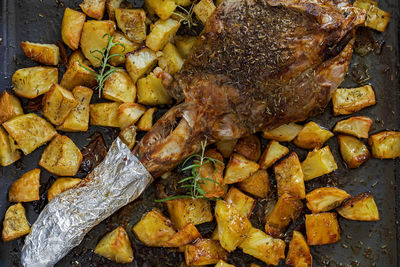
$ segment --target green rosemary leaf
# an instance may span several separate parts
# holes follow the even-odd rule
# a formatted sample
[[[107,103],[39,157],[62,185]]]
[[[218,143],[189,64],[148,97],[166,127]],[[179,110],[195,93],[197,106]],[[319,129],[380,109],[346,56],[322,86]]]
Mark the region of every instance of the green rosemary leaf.
[[[178,199],[188,198],[192,198],[191,196],[187,195],[177,195],[179,196],[166,197],[168,198],[160,199],[156,199],[155,202],[162,202]]]

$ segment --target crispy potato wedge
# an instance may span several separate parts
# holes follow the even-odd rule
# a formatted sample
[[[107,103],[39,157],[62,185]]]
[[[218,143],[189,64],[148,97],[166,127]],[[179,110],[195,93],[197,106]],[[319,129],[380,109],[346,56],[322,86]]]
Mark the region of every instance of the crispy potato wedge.
[[[25,55],[32,60],[33,60],[45,65],[51,65],[56,66],[59,64],[60,58],[60,53],[59,48],[57,45],[53,44],[45,44],[35,43],[27,41],[25,41],[20,43],[20,45]]]
[[[83,12],[90,17],[99,20],[101,20],[103,17],[105,9],[105,4],[106,0],[83,0],[83,2],[79,5]]]
[[[367,15],[366,18],[365,22],[365,26],[381,32],[384,32],[390,20],[391,16],[391,14],[382,10],[378,8],[378,4],[376,1],[366,0],[356,0],[353,4],[354,7],[357,7],[365,10]]]
[[[172,99],[163,85],[161,79],[156,77],[156,75],[152,72],[145,77],[138,80],[137,85],[137,91],[138,103],[146,105],[153,105],[151,106],[159,105],[172,104]]]
[[[173,43],[168,42],[162,51],[162,55],[159,60],[159,66],[168,73],[172,75],[179,71],[182,67],[184,62],[184,60],[179,53],[178,49],[172,44]]]
[[[216,264],[220,260],[227,260],[227,253],[221,246],[218,241],[213,240],[209,239],[198,239],[193,245],[189,245],[185,246],[185,261],[188,266],[199,266],[203,265]]]
[[[266,219],[265,232],[270,235],[277,238],[282,237],[285,231],[289,225],[291,221],[295,221],[299,216],[303,208],[303,205],[300,199],[285,192],[282,196],[280,196],[273,209]]]
[[[224,182],[225,184],[229,184],[236,183],[242,181],[246,179],[256,172],[259,168],[259,165],[255,162],[247,159],[243,156],[239,154],[235,153],[233,153],[228,163],[225,171]]]
[[[157,15],[158,16],[163,20],[166,20],[171,16],[175,9],[177,5],[176,5],[174,0],[146,0],[145,2]]]
[[[119,127],[118,113],[119,107],[122,104],[117,102],[113,102],[111,103],[102,103],[90,104],[90,124],[92,125],[110,127]]]
[[[276,128],[271,130],[265,131],[262,133],[263,138],[270,139],[281,142],[289,142],[293,140],[303,128],[304,127],[295,123],[290,123],[288,124],[284,124]]]
[[[332,99],[333,107],[333,111],[335,116],[340,115],[345,115],[354,113],[362,109],[376,104],[375,95],[373,88],[369,85],[364,86],[356,88],[344,89],[346,88],[340,88],[336,89],[333,95]]]
[[[145,42],[147,47],[148,47],[154,51],[158,51],[162,49],[175,34],[179,28],[180,27],[180,23],[176,20],[170,18],[166,20],[159,19],[161,20],[156,21],[150,33],[147,37]]]
[[[349,199],[343,203],[341,207],[337,208],[338,213],[343,217],[350,220],[369,221],[378,221],[380,218],[377,206],[372,195],[368,193],[363,193]]]
[[[260,230],[252,227],[244,240],[239,246],[243,251],[243,252],[252,256],[268,264],[277,266],[280,260],[285,258],[285,248],[286,246],[284,241],[279,239],[275,239],[267,234]]]
[[[218,238],[220,242],[221,246],[229,252],[235,250],[238,245],[242,242],[248,233],[251,229],[251,224],[248,218],[241,215],[239,211],[234,205],[222,200],[217,200],[215,210],[215,215],[218,227]]]
[[[2,238],[3,242],[8,242],[14,240],[27,234],[30,232],[30,227],[26,217],[25,210],[21,203],[18,203],[11,206],[7,209],[3,223]]]
[[[39,200],[40,175],[40,169],[36,168],[23,174],[20,178],[13,183],[9,190],[9,202],[27,202]]]
[[[108,233],[102,238],[96,246],[94,253],[102,256],[112,261],[119,263],[129,263],[133,261],[134,257],[133,252],[129,238],[126,232],[122,226],[120,226]]]
[[[384,131],[373,135],[369,137],[368,142],[372,150],[372,154],[374,158],[379,158],[383,159],[400,157],[400,132],[394,131]]]
[[[151,108],[147,109],[140,119],[137,125],[137,130],[140,131],[150,131],[153,125],[153,120],[154,114],[157,109],[158,108]]]
[[[201,238],[201,234],[199,233],[197,229],[192,223],[189,223],[172,236],[169,240],[165,242],[164,246],[169,247],[180,247],[191,243],[195,241],[196,240]]]
[[[197,38],[193,36],[183,35],[185,36],[176,36],[175,39],[175,44],[180,54],[183,58],[186,58],[189,54]]]
[[[307,154],[306,158],[301,164],[304,176],[304,180],[307,181],[315,178],[329,173],[337,169],[338,167],[329,147],[330,146],[326,146],[320,149],[315,149]]]
[[[224,158],[229,158],[233,152],[234,148],[235,147],[238,140],[239,139],[233,139],[229,140],[225,140],[219,141],[216,143],[216,147],[218,151],[222,154]]]
[[[91,88],[95,86],[96,86],[97,82],[95,78],[95,77],[91,71],[95,71],[94,70],[87,66],[83,65],[83,63],[78,61],[75,61],[70,65],[64,74],[61,80],[60,85],[65,88],[69,90],[73,90],[76,86],[85,86]]]
[[[334,243],[340,241],[340,229],[336,213],[328,212],[324,212],[326,213],[308,214],[305,215],[305,224],[307,237],[307,241],[309,245],[321,245]]]
[[[225,192],[223,176],[224,167],[222,155],[215,149],[209,149],[205,152],[205,156],[213,158],[219,161],[215,165],[211,162],[205,163],[202,167],[200,171],[200,176],[209,180],[199,186],[206,192],[205,197],[210,198],[218,198],[224,195]]]
[[[78,184],[82,181],[82,179],[76,178],[63,177],[61,178],[57,178],[55,182],[52,184],[47,193],[47,195],[48,201],[49,201],[61,193],[73,187]]]
[[[69,8],[65,8],[61,29],[61,34],[63,42],[69,47],[73,50],[78,49],[82,31],[86,18],[86,15],[83,13]]]
[[[194,225],[198,225],[203,223],[212,221],[213,217],[211,212],[211,208],[209,200],[205,199],[174,199],[166,202],[170,218],[174,225],[177,230],[181,229],[189,223],[193,223]]]
[[[15,72],[12,77],[12,83],[14,87],[13,89],[16,95],[27,98],[32,99],[49,91],[52,84],[57,83],[58,81],[58,69],[53,67],[32,67],[20,69]]]
[[[240,138],[236,144],[235,149],[234,147],[234,152],[238,153],[242,155],[248,159],[256,162],[259,160],[261,153],[261,144],[260,140],[257,136],[253,135],[248,136]]]
[[[119,106],[118,111],[118,117],[119,125],[121,129],[122,130],[135,123],[136,123],[146,110],[147,109],[143,106],[139,104],[135,103],[124,103]]]
[[[64,176],[74,176],[78,172],[82,159],[82,155],[78,147],[74,143],[71,139],[66,136],[60,135],[56,135],[56,136],[45,149],[43,153],[39,162],[39,165],[55,175]]]
[[[119,136],[123,142],[127,145],[129,149],[133,149],[134,146],[136,141],[136,128],[134,125],[130,125],[132,126],[129,126],[120,132]]]
[[[204,24],[205,24],[208,18],[209,18],[216,8],[216,7],[213,2],[214,1],[208,0],[201,0],[194,6],[193,11],[196,15],[197,18]]]
[[[231,187],[224,199],[227,203],[232,204],[239,212],[241,216],[245,217],[250,218],[253,209],[255,205],[255,200],[249,196],[243,193],[239,190],[234,187]]]
[[[23,110],[20,101],[17,97],[12,94],[7,92],[8,91],[3,91],[3,92],[0,96],[0,125],[4,122],[16,116],[21,115],[23,114]]]
[[[341,189],[329,187],[322,187],[314,190],[310,192],[306,195],[307,206],[313,213],[317,213],[329,211],[336,208],[340,206],[344,200],[350,198],[350,195],[345,191]]]
[[[310,122],[306,123],[303,128],[298,134],[294,140],[294,144],[299,147],[304,149],[308,149],[319,148],[330,138],[335,135],[333,133],[323,128],[314,122],[310,121]]]
[[[134,226],[132,230],[140,241],[144,243],[145,245],[155,247],[161,247],[165,246],[165,242],[169,240],[174,236],[176,232],[172,226],[172,222],[167,218],[162,215],[159,211],[155,210],[149,212]]]
[[[254,174],[242,181],[237,184],[238,187],[242,190],[253,195],[261,198],[265,198],[268,194],[270,190],[270,185],[268,173],[264,170],[259,170],[254,173]]]
[[[280,159],[285,156],[289,153],[289,149],[278,142],[272,139],[269,143],[261,156],[259,163],[261,169],[266,169],[270,167],[274,164]]]
[[[333,130],[336,133],[340,133],[347,134],[355,136],[359,138],[368,138],[368,133],[372,124],[372,120],[370,118],[361,116],[356,116],[345,120],[339,121],[335,126]]]
[[[109,20],[115,20],[115,10],[118,8],[132,8],[132,4],[125,0],[106,0],[106,8]]]
[[[5,167],[10,165],[15,162],[21,158],[21,154],[16,145],[15,142],[11,136],[7,134],[7,132],[0,125],[0,165]]]
[[[103,98],[118,102],[125,102],[134,103],[136,98],[136,87],[129,75],[125,70],[120,69],[109,76],[105,82],[104,87],[102,93]]]
[[[110,53],[111,55],[116,54],[124,55],[123,57],[119,56],[115,56],[109,59],[110,64],[114,66],[116,66],[124,64],[126,60],[125,55],[130,52],[134,51],[140,47],[140,44],[133,42],[128,39],[126,35],[118,31],[115,31],[113,35],[113,40],[114,42],[118,42],[124,46],[118,45],[114,46],[110,49]]]
[[[215,267],[235,267],[235,265],[229,264],[222,260],[219,260],[217,264],[216,263]]]
[[[142,9],[125,9],[117,8],[115,11],[115,15],[118,26],[126,35],[129,40],[136,43],[140,43],[146,39],[146,27],[145,23],[146,19],[146,12]]]
[[[24,153],[26,155],[30,153],[53,138],[57,133],[51,124],[44,119],[33,113],[28,113],[30,114],[21,115],[13,118],[2,124],[12,138],[17,142],[18,146]]]
[[[343,158],[349,168],[358,168],[362,164],[367,161],[370,157],[370,153],[368,149],[365,144],[356,138],[351,136],[345,135],[339,135],[337,136],[340,147],[340,151]]]
[[[299,232],[297,231],[293,231],[293,234],[292,239],[289,244],[289,250],[286,259],[286,264],[296,267],[312,267],[312,257],[309,246],[308,245],[306,240],[303,235]]]
[[[81,51],[79,50],[75,50],[70,56],[68,60],[68,68],[74,64],[74,62],[78,62],[85,66],[90,66],[91,64],[85,57]]]
[[[278,163],[274,168],[275,178],[277,182],[278,192],[278,196],[282,196],[284,193],[288,193],[301,199],[305,199],[305,192],[304,177],[301,164],[296,153],[292,152],[290,155]]]
[[[139,50],[137,50],[126,54],[126,60],[125,65],[128,72],[133,82],[136,83],[138,79],[145,75],[147,73],[155,66],[157,62],[157,58],[156,53],[152,50],[148,48],[144,48]]]
[[[55,125],[59,125],[62,124],[72,110],[79,104],[72,93],[68,90],[57,84],[53,84],[49,92],[46,93],[43,99],[43,104],[42,113],[45,118]]]

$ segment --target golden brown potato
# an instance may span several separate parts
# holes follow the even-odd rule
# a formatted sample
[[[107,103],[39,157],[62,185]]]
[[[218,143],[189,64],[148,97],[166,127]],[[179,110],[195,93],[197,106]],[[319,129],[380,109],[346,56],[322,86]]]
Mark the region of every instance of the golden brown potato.
[[[176,232],[172,226],[172,222],[167,218],[162,215],[158,210],[154,210],[149,212],[134,226],[132,230],[140,241],[144,243],[145,245],[150,246],[157,247],[161,247],[165,246],[165,242],[169,240],[174,236]]]
[[[357,168],[362,164],[367,161],[370,157],[370,153],[366,145],[356,138],[351,136],[343,135],[341,135],[337,136],[340,147],[340,151],[343,158],[349,168]]]
[[[157,62],[157,58],[156,53],[152,50],[148,48],[145,48],[138,50],[126,54],[126,59],[125,66],[133,82],[136,83],[138,79],[145,75],[147,73],[155,66]]]
[[[306,196],[307,203],[307,207],[314,213],[325,212],[336,208],[341,205],[344,200],[350,198],[350,195],[345,191],[341,189],[329,187],[321,187],[309,192]]]
[[[205,199],[174,199],[166,202],[171,220],[174,224],[175,228],[179,230],[189,223],[193,223],[194,225],[198,225],[203,223],[212,221],[213,219],[209,200]]]
[[[201,0],[194,6],[193,11],[196,15],[197,18],[204,24],[205,24],[208,18],[209,18],[216,8],[212,0]]]
[[[162,55],[159,60],[159,66],[168,73],[172,75],[179,71],[182,68],[184,61],[177,49],[172,43],[168,42],[162,51]]]
[[[271,140],[264,151],[261,157],[259,162],[261,170],[262,169],[266,169],[270,167],[274,164],[280,159],[285,156],[289,153],[289,149],[278,142],[274,140]]]
[[[157,109],[158,108],[149,108],[151,109],[147,109],[140,119],[137,125],[137,130],[140,131],[150,131],[153,125],[153,120],[154,114]]]
[[[229,264],[223,261],[224,260],[219,260],[218,263],[213,267],[235,267],[235,265]]]
[[[197,39],[197,37],[185,35],[186,36],[176,36],[175,39],[175,44],[180,54],[183,58],[186,58],[189,54],[194,44]]]
[[[136,96],[136,87],[129,75],[125,70],[120,69],[109,76],[105,82],[104,87],[102,93],[103,98],[118,102],[128,102],[132,103],[135,102]]]
[[[309,214],[305,214],[305,224],[307,237],[307,241],[309,245],[321,245],[334,243],[340,241],[340,229],[336,213],[331,213],[325,212],[327,213]]]
[[[252,264],[251,262],[250,267],[262,267],[260,265],[253,263]],[[219,0],[222,1],[224,0]]]
[[[370,118],[361,116],[356,116],[345,120],[339,121],[335,126],[333,131],[336,133],[340,133],[347,134],[355,136],[359,138],[368,138],[368,133],[372,124],[372,120]]]
[[[222,155],[215,149],[208,149],[205,153],[205,157],[210,157],[219,161],[215,165],[211,162],[205,163],[202,167],[200,171],[200,177],[213,180],[214,181],[206,181],[199,186],[205,191],[205,198],[217,198],[223,196],[225,192],[223,177],[224,166],[223,161]]]
[[[3,223],[3,227],[2,236],[3,242],[8,242],[14,240],[27,234],[30,232],[30,227],[26,217],[25,210],[21,203],[18,203],[11,206],[7,209]]]
[[[82,31],[84,23],[86,19],[86,15],[84,13],[70,9],[71,8],[66,8],[64,14],[62,22],[61,30],[61,34],[63,42],[69,47],[73,50],[78,49]]]
[[[285,248],[286,246],[284,241],[279,239],[275,239],[260,230],[252,227],[244,240],[239,246],[243,251],[243,252],[252,256],[268,264],[274,265],[278,265],[280,260],[285,258]]]
[[[0,165],[3,166],[8,166],[15,162],[21,158],[21,153],[17,149],[15,142],[12,137],[8,135],[4,129],[0,125]]]
[[[259,169],[259,165],[255,162],[251,161],[247,159],[241,155],[236,153],[233,153],[228,163],[225,171],[224,182],[226,184],[230,184],[239,182],[244,180],[251,176],[254,173]]]
[[[13,118],[2,124],[12,138],[17,142],[18,146],[24,153],[26,155],[30,153],[37,148],[44,144],[48,141],[54,137],[57,133],[51,124],[44,119],[33,113],[28,113],[30,114],[21,115]]]
[[[375,100],[375,94],[370,84],[362,87],[354,88],[347,89],[341,88],[336,89],[333,95],[332,99],[333,107],[333,111],[335,116],[340,115],[344,115],[351,114],[369,106],[375,105],[376,101]]]
[[[224,199],[227,203],[232,204],[239,212],[241,216],[245,217],[250,218],[253,209],[255,205],[255,200],[252,198],[243,193],[239,190],[234,187],[231,187]]]
[[[259,170],[254,173],[254,174],[242,181],[237,184],[240,189],[253,195],[261,198],[265,198],[268,194],[270,189],[270,184],[268,174],[265,170]]]
[[[115,20],[115,10],[118,8],[132,8],[132,4],[125,0],[106,0],[106,8],[109,20]]]
[[[366,15],[365,26],[366,26],[381,32],[384,32],[390,20],[391,16],[391,14],[382,10],[378,8],[378,4],[376,1],[370,0],[356,0],[353,4],[354,7],[362,8],[366,11],[367,17]]]
[[[146,0],[145,2],[157,15],[158,16],[163,20],[166,20],[171,16],[175,9],[177,5],[175,4],[174,0]]]
[[[323,148],[319,149],[315,149],[307,154],[306,158],[301,164],[304,176],[304,180],[307,181],[331,172],[337,169],[338,167],[328,145]]]
[[[122,130],[135,123],[139,120],[139,119],[144,113],[146,109],[145,107],[139,104],[135,103],[124,103],[119,106],[118,111],[118,116],[119,126]]]
[[[234,148],[235,147],[238,140],[239,139],[232,139],[230,140],[226,140],[218,141],[216,144],[217,150],[222,154],[224,158],[229,158],[233,152]]]
[[[9,190],[9,202],[27,202],[39,200],[40,175],[40,169],[36,168],[23,174],[20,178],[13,183]]]
[[[172,236],[169,240],[165,242],[164,246],[169,247],[180,247],[191,243],[195,241],[196,240],[201,238],[201,234],[199,233],[197,229],[192,223],[188,223],[188,224]]]
[[[227,253],[221,246],[218,241],[213,240],[209,239],[198,239],[193,245],[189,245],[185,246],[185,261],[187,265],[192,266],[199,266],[203,265],[216,264],[220,260],[227,260]]]
[[[12,94],[7,92],[8,91],[3,91],[3,92],[0,96],[0,125],[4,122],[16,116],[21,115],[23,114],[23,110],[20,101],[17,97]]]
[[[261,145],[260,141],[258,137],[254,135],[250,135],[250,136],[240,138],[236,144],[235,149],[234,147],[234,152],[238,153],[242,155],[248,159],[256,162],[259,160],[261,153]]]
[[[109,20],[100,21],[90,20],[84,23],[81,37],[80,42],[82,52],[85,56],[91,63],[95,67],[99,67],[101,63],[102,57],[103,56],[99,53],[93,51],[97,50],[101,50],[107,46],[108,42],[108,36],[104,36],[107,34],[112,37],[116,27],[114,22]]]
[[[117,8],[115,11],[115,15],[118,26],[126,35],[129,40],[136,43],[140,43],[146,39],[146,27],[145,23],[146,19],[146,12],[142,9],[125,9]]]
[[[380,218],[377,206],[372,195],[368,193],[363,193],[351,198],[344,203],[341,207],[337,208],[338,213],[343,217],[350,220],[369,221],[378,221]]]
[[[266,131],[263,132],[263,138],[275,140],[281,142],[289,142],[293,140],[303,128],[304,127],[295,123],[288,123],[290,124],[285,124],[278,127],[274,129]]]
[[[83,12],[89,16],[90,17],[95,19],[100,20],[103,18],[105,8],[105,4],[106,0],[83,0],[83,2],[79,5]]]
[[[371,146],[373,158],[377,158],[385,159],[390,158],[395,158],[400,156],[400,132],[394,131],[385,131],[372,135],[368,140],[368,144]]]
[[[171,104],[172,100],[166,89],[163,85],[161,79],[156,77],[156,75],[152,72],[145,77],[138,80],[137,85],[137,93],[138,101],[136,102],[146,105],[153,105],[151,106],[160,105]]]
[[[129,149],[133,149],[134,146],[136,141],[136,128],[134,125],[130,125],[132,126],[129,126],[120,132],[119,136],[123,142],[127,145]]]
[[[308,245],[304,237],[301,233],[297,231],[293,231],[293,235],[292,239],[289,244],[289,250],[286,258],[286,262],[285,263],[294,267],[312,267],[312,256]]]
[[[126,232],[122,226],[120,226],[107,234],[100,240],[93,252],[104,257],[112,261],[119,263],[129,263],[133,261],[134,257],[133,252],[129,238]]]
[[[80,50],[75,50],[70,56],[68,60],[68,68],[74,64],[74,62],[78,62],[85,66],[90,66],[91,63],[88,61]]]
[[[324,129],[314,122],[311,121],[304,125],[303,129],[299,132],[297,136],[294,140],[294,144],[299,147],[304,149],[308,149],[319,148],[330,138],[334,135],[333,133],[325,129]]]
[[[278,196],[285,194],[283,193],[288,193],[301,199],[305,198],[305,192],[304,177],[301,164],[296,153],[292,152],[289,156],[278,163],[274,168],[275,178],[277,182],[278,192]]]
[[[65,177],[61,178],[57,178],[55,182],[52,184],[47,193],[47,195],[48,201],[49,201],[59,194],[73,187],[81,182],[82,180],[78,178],[74,178]]]
[[[66,136],[56,135],[56,136],[45,149],[43,153],[39,162],[39,165],[55,175],[64,176],[74,176],[78,172],[82,159],[82,155],[78,147],[74,143],[71,139]]]
[[[25,55],[32,60],[36,61],[42,64],[49,65],[57,66],[59,64],[60,58],[60,53],[59,48],[57,45],[53,44],[46,44],[34,43],[27,41],[25,41],[20,43],[20,45]]]
[[[221,246],[229,252],[235,250],[238,245],[242,242],[248,233],[251,229],[251,224],[248,218],[241,215],[238,209],[231,204],[225,201],[221,200],[217,200],[215,208],[215,215],[218,227],[218,238],[220,242]]]
[[[58,81],[58,69],[53,67],[31,67],[17,70],[13,75],[12,78],[13,89],[16,95],[27,98],[32,99],[49,91],[52,84],[57,83]]]
[[[60,85],[65,88],[69,90],[73,90],[76,86],[85,86],[91,88],[95,86],[96,86],[97,82],[94,75],[91,71],[95,71],[89,67],[78,61],[74,61],[68,68],[64,74],[61,80]]]
[[[118,113],[119,107],[122,104],[117,102],[114,102],[110,103],[102,103],[90,104],[90,124],[93,125],[99,126],[114,127],[119,127]]]
[[[161,20],[156,21],[150,33],[147,37],[145,42],[147,47],[148,47],[154,51],[158,51],[162,49],[175,34],[179,28],[181,24],[177,21],[173,19],[170,18],[166,20],[159,19]]]
[[[285,231],[289,225],[291,221],[295,221],[299,216],[303,208],[303,205],[300,199],[287,193],[286,193],[279,197],[279,198],[273,209],[266,219],[265,232],[270,235],[277,238],[282,237]]]
[[[114,66],[117,66],[125,63],[125,55],[130,52],[134,51],[140,47],[140,44],[132,42],[122,33],[118,31],[115,31],[113,35],[113,42],[122,44],[124,46],[118,45],[113,46],[110,50],[110,55],[117,54],[124,55],[123,57],[119,56],[114,56],[109,59],[110,64]]]
[[[45,118],[55,125],[59,125],[63,123],[66,118],[72,110],[74,108],[78,105],[78,102],[70,91],[57,84],[53,84],[49,92],[46,93],[43,99],[43,104],[42,113]]]

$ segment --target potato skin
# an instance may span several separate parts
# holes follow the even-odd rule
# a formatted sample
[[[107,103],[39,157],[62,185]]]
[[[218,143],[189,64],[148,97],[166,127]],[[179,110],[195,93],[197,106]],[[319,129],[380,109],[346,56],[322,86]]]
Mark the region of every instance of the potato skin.
[[[86,19],[86,15],[84,13],[70,9],[71,8],[66,8],[64,14],[62,22],[61,30],[61,34],[63,42],[69,47],[73,50],[78,49],[82,31],[84,23]]]

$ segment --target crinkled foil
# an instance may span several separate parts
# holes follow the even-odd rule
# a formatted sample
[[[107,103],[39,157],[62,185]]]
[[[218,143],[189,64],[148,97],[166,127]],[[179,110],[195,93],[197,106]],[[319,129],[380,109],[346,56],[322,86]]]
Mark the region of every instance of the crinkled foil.
[[[45,207],[32,227],[31,232],[26,238],[22,252],[21,261],[24,266],[34,267],[45,266],[52,266],[65,256],[71,249],[80,244],[86,234],[95,226],[119,209],[137,198],[153,180],[151,175],[123,142],[118,137],[113,143],[105,159],[76,187],[66,191],[56,197]]]

